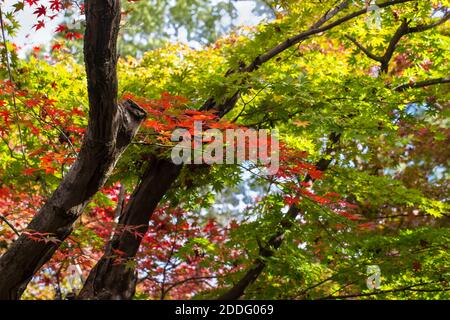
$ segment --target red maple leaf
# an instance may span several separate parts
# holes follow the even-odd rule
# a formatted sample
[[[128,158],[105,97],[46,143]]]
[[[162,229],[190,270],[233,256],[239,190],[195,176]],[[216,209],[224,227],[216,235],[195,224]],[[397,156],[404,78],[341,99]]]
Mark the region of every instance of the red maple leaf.
[[[84,36],[76,32],[67,32],[67,35],[66,33],[65,38],[71,40],[75,39],[79,39],[83,37]]]
[[[33,13],[39,18],[41,16],[46,16],[46,7],[43,5],[42,5],[36,9]]]
[[[4,110],[0,111],[0,117],[2,117],[4,121],[4,122],[7,126],[9,124],[9,120],[10,112],[9,114],[8,110]]]
[[[37,171],[41,169],[38,168],[29,168],[24,170],[21,172],[25,175],[32,176],[36,170]]]
[[[366,222],[368,223],[364,223],[358,224],[358,228],[364,229],[368,229],[372,230],[376,228],[377,227],[376,223],[372,222]]]
[[[298,197],[286,196],[284,199],[285,204],[290,205],[290,206],[296,204],[294,205],[298,205],[300,203],[300,199]]]
[[[354,220],[360,220],[364,219],[362,217],[358,215],[354,215],[347,212],[338,212],[338,214],[347,218],[350,220],[356,221]]]
[[[62,46],[61,44],[54,44],[52,47],[51,51],[58,50],[60,50]]]
[[[36,31],[40,29],[45,27],[45,22],[43,20],[39,20],[37,24],[33,25],[33,29],[34,27]]]
[[[55,30],[56,33],[63,32],[67,30],[67,26],[60,24]]]
[[[40,99],[35,98],[31,98],[31,99],[24,101],[24,103],[26,106],[31,108],[32,107],[38,106],[40,103],[41,102]]]
[[[37,4],[39,0],[25,0],[29,5],[30,6],[37,5]]]
[[[50,0],[50,9],[53,11],[60,11],[62,8],[62,4],[60,0]]]

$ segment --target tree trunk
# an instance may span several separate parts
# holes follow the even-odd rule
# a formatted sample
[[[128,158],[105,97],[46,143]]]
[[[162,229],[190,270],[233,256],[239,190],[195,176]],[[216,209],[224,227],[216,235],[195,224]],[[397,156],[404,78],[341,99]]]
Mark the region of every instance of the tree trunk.
[[[89,200],[106,181],[120,156],[136,133],[140,124],[146,116],[146,112],[133,102],[129,100],[119,105],[117,101],[117,81],[116,66],[117,62],[116,45],[120,19],[120,0],[86,0],[86,28],[84,48],[90,109],[88,129],[82,146],[76,161],[53,194],[32,220],[27,229],[43,234],[50,234],[55,241],[48,242],[32,240],[23,233],[0,258],[0,299],[18,299],[35,273],[49,260],[62,241],[71,233],[73,225]]]
[[[136,188],[119,220],[119,228],[120,232],[116,232],[112,239],[108,244],[103,256],[91,271],[87,280],[77,299],[131,299],[135,292],[135,287],[137,278],[134,265],[133,260],[138,250],[143,237],[147,231],[149,222],[153,212],[164,195],[178,176],[182,166],[174,165],[170,160],[158,159],[155,156],[150,162],[137,188]],[[126,226],[126,229],[120,230],[120,226]]]

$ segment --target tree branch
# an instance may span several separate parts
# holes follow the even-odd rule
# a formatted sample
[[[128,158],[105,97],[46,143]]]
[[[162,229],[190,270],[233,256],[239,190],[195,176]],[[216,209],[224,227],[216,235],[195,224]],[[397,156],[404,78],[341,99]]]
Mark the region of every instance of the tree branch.
[[[136,236],[136,233],[143,235],[147,232],[149,221],[159,202],[178,176],[182,166],[173,164],[171,160],[159,159],[153,155],[147,168],[138,185],[131,196],[120,217],[119,224],[125,226],[130,227],[134,232],[123,230],[114,234],[112,240],[110,240],[102,257],[91,271],[82,289],[79,294],[78,299],[131,299],[134,294],[137,281],[137,275],[134,269],[129,265],[122,263],[116,263],[114,251],[120,250],[124,254],[120,257],[126,261],[133,259],[137,252],[143,237]]]
[[[2,215],[0,215],[0,219],[6,223],[12,230],[17,236],[20,236],[20,232],[14,227],[14,225],[7,220],[7,218]]]
[[[375,61],[381,63],[381,71],[386,74],[388,71],[390,61],[398,43],[404,35],[413,33],[422,32],[433,28],[447,21],[450,17],[450,13],[446,12],[446,14],[442,18],[437,21],[427,25],[421,25],[414,27],[409,27],[409,21],[405,19],[402,22],[399,28],[398,28],[390,41],[388,46],[383,56],[381,57],[376,55],[372,53],[354,38],[348,35],[344,36],[348,39],[354,43],[366,56]]]
[[[243,66],[237,71],[241,73],[249,73],[255,71],[263,64],[286,50],[302,41],[307,39],[313,35],[322,33],[366,13],[368,9],[363,9],[352,13],[324,26],[325,23],[334,17],[348,5],[349,1],[343,1],[333,9],[324,14],[324,16],[320,19],[307,30],[287,39],[281,43],[264,53],[258,56],[247,66]],[[225,99],[224,103],[218,105],[214,98],[208,99],[201,108],[200,110],[207,110],[216,109],[220,117],[226,115],[234,107],[241,91],[237,91],[231,98]],[[379,7],[382,8],[398,4],[410,2],[418,0],[393,0],[378,4]],[[234,70],[230,70],[227,74],[231,74],[235,72]]]
[[[433,85],[440,84],[449,83],[450,81],[450,77],[445,77],[447,78],[438,78],[425,80],[417,82],[413,82],[406,84],[400,85],[392,89],[399,92],[404,91],[411,88],[421,88]]]
[[[371,59],[376,61],[382,63],[383,61],[382,57],[380,57],[372,53],[360,43],[354,38],[348,35],[345,35],[345,37],[351,41],[367,56]]]
[[[408,28],[408,22],[405,18],[401,24],[399,28],[397,29],[390,42],[382,58],[381,59],[381,72],[386,73],[387,73],[389,68],[389,64],[397,45],[403,35],[407,34]]]
[[[296,205],[292,205],[279,224],[275,233],[268,241],[266,247],[260,246],[260,256],[255,260],[254,264],[238,282],[226,292],[217,299],[222,300],[233,300],[237,299],[243,295],[247,287],[251,285],[258,277],[262,272],[266,265],[267,258],[272,257],[277,249],[280,247],[284,239],[285,231],[292,226],[296,218],[300,214],[300,210]],[[340,134],[332,133],[330,136],[330,143],[325,152],[326,156],[319,160],[316,164],[317,170],[323,171],[327,170],[332,160],[331,156],[335,151],[335,149],[340,139]],[[304,178],[303,182],[314,182],[314,179],[309,175]]]
[[[399,288],[387,290],[378,290],[373,292],[356,294],[336,296],[329,296],[322,299],[320,300],[327,300],[342,299],[362,297],[366,297],[370,296],[386,294],[390,293],[406,291],[421,292],[437,292],[450,291],[450,288],[444,289],[415,289],[416,287],[433,284],[437,283],[435,282],[428,282],[426,283],[421,283]]]
[[[415,27],[411,27],[408,29],[408,33],[413,33],[422,32],[431,29],[444,23],[450,18],[450,12],[447,11],[442,18],[437,21],[427,25],[419,25]]]

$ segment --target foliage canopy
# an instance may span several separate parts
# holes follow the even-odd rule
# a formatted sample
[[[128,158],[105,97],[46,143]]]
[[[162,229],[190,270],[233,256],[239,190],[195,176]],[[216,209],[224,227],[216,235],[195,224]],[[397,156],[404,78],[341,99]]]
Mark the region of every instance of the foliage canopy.
[[[46,18],[78,7],[64,8],[60,0],[52,0],[50,8],[36,0],[24,1],[2,14],[5,34],[0,75],[0,253],[7,252],[20,233],[37,242],[53,243],[60,248],[32,279],[22,298],[31,299],[60,299],[78,293],[95,264],[105,254],[105,245],[123,232],[139,238],[137,254],[112,247],[115,263],[136,272],[135,299],[217,298],[244,283],[241,294],[248,299],[336,299],[345,298],[378,299],[448,299],[450,275],[448,179],[449,141],[449,3],[445,0],[392,2],[368,13],[365,1],[343,1],[346,5],[333,13],[337,1],[267,1],[264,12],[273,12],[275,19],[264,19],[257,26],[235,28],[216,40],[224,10],[232,17],[237,13],[225,0],[213,7],[209,1],[175,1],[171,7],[164,1],[129,1],[123,9],[135,12],[124,18],[117,69],[120,99],[133,99],[149,114],[106,182],[75,222],[73,231],[63,242],[54,234],[28,228],[28,223],[68,173],[82,146],[90,112],[85,67],[72,54],[83,40],[82,31],[60,26],[50,49],[37,48],[24,59],[19,58],[13,40],[18,24],[14,16],[23,9],[36,9],[36,29],[45,28]],[[149,216],[144,232],[136,225],[116,223],[133,198],[155,158],[164,159],[170,155],[170,132],[178,126],[191,126],[194,119],[206,119],[211,127],[222,129],[237,127],[278,130],[282,145],[280,173],[272,177],[259,177],[256,164],[184,166]],[[165,31],[185,27],[189,37],[205,44],[200,48],[166,41]],[[381,268],[381,288],[374,290],[367,289],[367,269],[372,264]],[[223,116],[204,108],[205,101],[215,101],[216,106],[226,105],[237,92],[237,98]],[[293,45],[295,36],[308,30],[314,31]],[[264,61],[281,43],[286,47]],[[255,276],[247,284],[243,279],[249,274]],[[358,10],[364,13],[344,20]],[[316,26],[323,16],[329,19]]]

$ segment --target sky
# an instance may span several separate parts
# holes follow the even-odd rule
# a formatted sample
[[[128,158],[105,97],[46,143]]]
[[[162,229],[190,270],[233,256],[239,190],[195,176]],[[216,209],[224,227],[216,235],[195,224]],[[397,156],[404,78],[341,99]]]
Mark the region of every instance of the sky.
[[[16,35],[13,39],[9,39],[17,45],[25,50],[27,50],[33,47],[48,43],[51,39],[54,33],[54,31],[62,19],[62,16],[55,19],[49,23],[46,23],[46,28],[35,31],[32,26],[36,23],[36,18],[33,14],[34,8],[30,8],[29,4],[25,4],[25,10],[20,11],[16,14],[16,18],[21,26]],[[11,6],[19,1],[17,0],[5,0],[2,6],[3,11],[11,11]],[[49,1],[47,0],[41,0],[43,5],[48,5]]]
[[[26,52],[34,47],[49,43],[57,26],[62,22],[62,15],[49,22],[46,21],[46,27],[37,31],[33,30],[33,26],[36,22],[36,18],[33,14],[34,8],[30,8],[29,4],[25,4],[25,9],[17,13],[16,17],[21,26],[16,35],[13,39],[7,39],[12,41],[21,48],[20,53]],[[249,1],[242,0],[234,2],[238,12],[238,16],[235,21],[236,25],[255,25],[259,20],[252,12],[254,5],[254,1]],[[12,5],[18,2],[18,0],[6,0],[1,4],[3,12],[11,11]],[[49,0],[40,0],[41,4],[48,6]],[[179,41],[186,42],[185,38],[181,33]]]

